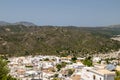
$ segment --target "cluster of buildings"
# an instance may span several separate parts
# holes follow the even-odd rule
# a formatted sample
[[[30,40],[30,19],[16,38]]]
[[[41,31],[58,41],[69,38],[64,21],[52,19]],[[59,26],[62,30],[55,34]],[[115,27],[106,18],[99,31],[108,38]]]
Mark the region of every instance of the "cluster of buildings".
[[[83,58],[77,58],[76,63],[73,63],[71,60],[72,57],[70,56],[65,57],[49,56],[44,56],[38,55],[40,56],[34,56],[19,57],[15,57],[9,58],[9,62],[10,61],[8,65],[10,69],[10,75],[17,78],[21,80],[54,80],[56,78],[58,80],[114,80],[115,75],[116,75],[114,70],[116,70],[120,71],[120,66],[116,66],[112,65],[113,64],[107,66],[107,65],[103,63],[101,64],[95,64],[94,67],[87,67],[84,65],[83,65],[81,61],[85,59]],[[57,67],[56,66],[57,64],[61,64],[62,62],[66,63],[65,67],[63,67],[58,71]],[[101,59],[98,58],[94,58],[93,61],[94,62],[96,63],[97,62]]]

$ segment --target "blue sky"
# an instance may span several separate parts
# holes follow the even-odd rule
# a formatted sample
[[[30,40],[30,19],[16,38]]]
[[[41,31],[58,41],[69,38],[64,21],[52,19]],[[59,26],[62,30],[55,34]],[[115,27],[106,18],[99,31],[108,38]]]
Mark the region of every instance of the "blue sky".
[[[120,0],[0,0],[0,21],[14,22],[23,21],[29,21],[39,25],[58,25],[62,26],[62,25],[66,26],[70,25],[77,26],[100,26],[107,25],[120,24]]]

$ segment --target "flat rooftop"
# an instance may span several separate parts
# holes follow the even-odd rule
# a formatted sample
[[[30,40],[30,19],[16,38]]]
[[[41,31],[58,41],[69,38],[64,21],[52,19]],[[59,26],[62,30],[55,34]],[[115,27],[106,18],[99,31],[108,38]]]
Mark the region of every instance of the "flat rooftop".
[[[114,71],[110,71],[105,69],[104,69],[97,70],[98,73],[104,75],[104,74],[115,75],[115,72]]]
[[[115,75],[115,71],[110,71],[106,69],[101,68],[103,69],[99,68],[91,67],[93,68],[85,68],[89,71],[95,73],[99,75],[107,75],[105,74],[110,75]]]

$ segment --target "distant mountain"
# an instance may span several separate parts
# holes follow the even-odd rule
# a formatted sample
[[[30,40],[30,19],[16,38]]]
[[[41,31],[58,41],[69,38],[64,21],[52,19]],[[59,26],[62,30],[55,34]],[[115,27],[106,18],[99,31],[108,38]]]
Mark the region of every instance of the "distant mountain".
[[[35,24],[31,22],[30,22],[23,21],[14,23],[15,25],[19,25],[30,26],[37,26]]]
[[[107,27],[114,28],[120,28],[120,24],[116,25],[111,25]]]
[[[0,21],[0,26],[4,26],[11,25],[18,25],[31,26],[38,26],[34,24],[35,23],[24,21],[22,21],[14,23],[9,23],[4,21]]]
[[[10,25],[12,24],[4,21],[0,21],[0,26],[3,26]]]

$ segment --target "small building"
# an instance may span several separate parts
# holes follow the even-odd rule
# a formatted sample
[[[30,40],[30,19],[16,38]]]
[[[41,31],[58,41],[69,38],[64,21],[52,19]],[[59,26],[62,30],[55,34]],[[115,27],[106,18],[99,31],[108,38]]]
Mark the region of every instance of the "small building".
[[[120,71],[120,66],[117,66],[116,69],[118,71]]]
[[[98,62],[102,59],[100,57],[93,57],[93,62]]]
[[[106,69],[97,68],[93,67],[85,67],[82,69],[81,76],[81,80],[114,80],[115,74],[115,72],[114,71],[110,71]]]

